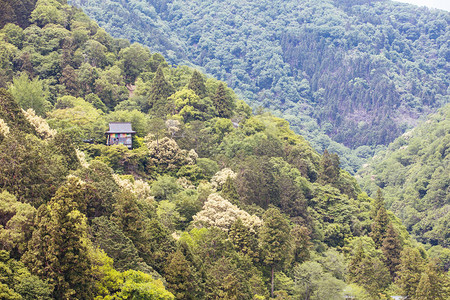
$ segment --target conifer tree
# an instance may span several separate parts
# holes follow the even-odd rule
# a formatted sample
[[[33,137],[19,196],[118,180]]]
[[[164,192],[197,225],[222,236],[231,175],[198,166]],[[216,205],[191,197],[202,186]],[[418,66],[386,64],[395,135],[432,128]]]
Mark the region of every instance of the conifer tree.
[[[401,261],[398,273],[397,283],[402,290],[403,291],[403,295],[409,298],[413,298],[418,286],[421,279],[422,273],[424,270],[424,260],[417,249],[407,247],[402,251],[401,256]]]
[[[215,107],[217,115],[222,118],[227,118],[231,117],[232,109],[232,101],[228,96],[225,90],[224,84],[222,82],[218,84],[217,90],[215,95],[213,98],[213,103]]]
[[[174,91],[173,86],[167,81],[165,77],[161,65],[157,70],[154,76],[150,90],[150,95],[148,104],[150,109],[156,116],[163,117],[169,113],[172,108],[167,99]]]
[[[77,205],[71,197],[71,193],[64,185],[57,192],[48,205],[41,205],[37,212],[36,221],[36,228],[30,241],[28,247],[28,251],[24,254],[23,259],[33,273],[49,283],[53,288],[52,296],[56,299],[92,299],[92,294],[93,286],[91,270],[91,262],[89,258],[87,246],[87,228],[85,216],[79,212]]]
[[[381,248],[384,240],[386,236],[388,227],[390,221],[388,216],[387,211],[384,206],[384,201],[382,197],[381,193],[379,193],[375,202],[375,207],[376,211],[374,211],[375,216],[372,223],[371,228],[372,231],[370,235],[374,241],[377,248]]]
[[[281,266],[284,261],[289,257],[290,251],[290,230],[288,221],[277,208],[270,208],[264,213],[263,217],[264,223],[260,232],[260,242],[263,260],[265,264],[271,268],[271,295],[273,298],[274,286],[274,271]]]
[[[378,293],[385,289],[390,282],[389,273],[387,269],[381,261],[376,257],[372,257],[364,251],[362,245],[359,245],[354,254],[349,264],[349,272],[348,277],[350,282],[355,283],[365,288],[368,293],[374,298],[378,296]]]
[[[167,263],[164,268],[165,274],[164,278],[165,278],[167,282],[167,289],[174,294],[177,299],[195,299],[195,279],[191,267],[183,254],[180,249],[168,256]]]
[[[419,300],[427,300],[431,299],[436,300],[444,300],[450,298],[450,292],[449,287],[450,281],[449,277],[440,270],[438,268],[434,263],[429,263],[426,268],[425,272],[422,273],[420,280],[415,293],[414,299]]]
[[[188,88],[194,91],[200,98],[204,98],[206,95],[206,88],[202,75],[196,69],[193,73],[189,83]]]
[[[385,263],[388,268],[392,278],[395,279],[398,269],[400,262],[400,257],[402,249],[402,246],[398,235],[393,227],[392,223],[389,223],[386,234],[385,238],[383,240],[381,249],[385,257]]]
[[[229,237],[236,251],[239,251],[245,254],[249,257],[255,262],[259,261],[258,243],[256,233],[251,231],[251,229],[244,225],[241,219],[237,219],[233,224],[230,229],[229,233]]]
[[[337,183],[339,178],[340,173],[339,164],[340,164],[338,155],[333,153],[330,153],[325,149],[321,159],[320,164],[319,182],[323,183],[324,184],[330,184],[332,185]]]

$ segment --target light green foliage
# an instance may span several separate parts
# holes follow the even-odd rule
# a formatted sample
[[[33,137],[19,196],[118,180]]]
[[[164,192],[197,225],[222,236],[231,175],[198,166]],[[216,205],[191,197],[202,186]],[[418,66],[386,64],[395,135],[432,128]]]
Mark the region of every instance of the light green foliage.
[[[184,122],[188,122],[196,120],[206,120],[212,117],[214,114],[212,107],[212,103],[206,98],[200,98],[193,90],[189,89],[183,89],[178,91],[169,97],[168,101],[174,104],[175,110],[176,113],[183,118]]]
[[[128,111],[122,110],[117,110],[107,115],[108,122],[131,122],[133,130],[136,131],[136,134],[141,137],[145,137],[149,133],[151,129],[149,122],[150,120],[149,116],[137,110]]]
[[[445,225],[450,215],[448,211],[450,193],[448,191],[449,184],[448,167],[450,158],[448,148],[450,141],[450,105],[447,105],[435,114],[430,116],[428,121],[423,123],[413,130],[405,134],[390,145],[386,151],[379,154],[371,161],[369,166],[360,172],[362,186],[373,195],[378,188],[382,188],[386,203],[386,207],[392,209],[395,214],[401,218],[410,233],[420,241],[448,246],[448,226]]]
[[[8,252],[4,250],[0,250],[0,298],[7,300],[30,300],[35,299],[50,300],[51,289],[49,285],[34,275],[31,275],[28,269],[20,262],[10,258],[10,256]]]
[[[165,175],[160,177],[155,181],[153,182],[151,186],[151,190],[152,196],[154,196],[156,200],[162,200],[171,199],[172,196],[178,192],[182,190],[181,186],[177,183],[176,178]]]
[[[48,121],[51,126],[62,132],[66,132],[72,136],[75,142],[87,139],[92,139],[100,141],[104,139],[104,133],[107,128],[106,122],[103,117],[103,113],[81,98],[77,98],[70,96],[64,96],[59,98],[55,106],[56,109],[49,113],[49,117]]]
[[[442,300],[446,299],[450,296],[450,292],[449,288],[450,280],[449,276],[440,270],[437,266],[430,262],[422,274],[413,299],[422,300],[431,299]]]
[[[335,278],[329,273],[325,272],[320,264],[315,262],[306,262],[302,264],[295,266],[293,270],[295,286],[296,293],[302,295],[302,298],[307,299],[342,299],[342,291],[345,285],[344,282]]]
[[[51,105],[48,100],[48,96],[46,91],[45,91],[43,83],[37,78],[30,80],[27,74],[23,73],[18,77],[14,78],[13,83],[14,84],[10,86],[9,90],[12,95],[19,104],[24,110],[33,109],[39,116],[44,116],[46,112],[50,109]]]
[[[62,9],[64,5],[56,0],[38,0],[35,8],[31,14],[31,22],[35,23],[42,27],[50,23],[65,25],[66,20],[66,16]]]
[[[175,299],[172,293],[171,293],[165,289],[163,283],[159,280],[154,280],[150,275],[137,271],[132,270],[128,270],[123,273],[123,283],[120,289],[115,298],[111,298],[105,297],[104,300],[115,299],[131,299],[135,298],[138,299],[161,300],[171,300]]]

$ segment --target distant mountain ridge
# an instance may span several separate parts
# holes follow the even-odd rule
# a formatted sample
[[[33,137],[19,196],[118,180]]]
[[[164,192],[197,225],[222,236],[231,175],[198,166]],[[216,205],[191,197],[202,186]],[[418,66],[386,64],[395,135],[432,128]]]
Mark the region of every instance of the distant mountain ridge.
[[[295,131],[306,136],[319,151],[328,148],[345,158],[344,167],[357,169],[363,158],[371,155],[377,145],[387,145],[422,118],[448,102],[450,47],[450,13],[388,1],[353,0],[349,1],[231,1],[139,0],[123,1],[73,0],[111,34],[144,43],[155,51],[160,51],[173,63],[192,63],[203,67],[205,72],[225,81],[254,107],[262,106],[275,111],[288,120]],[[339,142],[352,149],[363,147],[353,153],[331,140]]]

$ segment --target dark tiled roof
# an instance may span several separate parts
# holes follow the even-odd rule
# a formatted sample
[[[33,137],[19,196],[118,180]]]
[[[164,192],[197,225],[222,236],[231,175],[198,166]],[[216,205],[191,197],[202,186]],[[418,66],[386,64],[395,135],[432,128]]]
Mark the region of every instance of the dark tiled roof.
[[[132,130],[132,127],[130,122],[111,122],[113,123],[109,123],[109,131],[105,132],[108,133],[136,133],[136,132]]]

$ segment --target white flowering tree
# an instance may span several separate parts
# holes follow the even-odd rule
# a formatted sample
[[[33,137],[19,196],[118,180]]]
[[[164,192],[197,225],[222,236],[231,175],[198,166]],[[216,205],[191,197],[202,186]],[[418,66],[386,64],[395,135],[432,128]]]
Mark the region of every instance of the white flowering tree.
[[[200,212],[193,216],[194,225],[198,227],[210,227],[212,226],[217,227],[227,232],[237,219],[241,219],[244,225],[252,231],[256,231],[258,227],[262,226],[262,220],[257,216],[248,214],[246,211],[240,209],[216,193],[212,193],[208,198]]]

